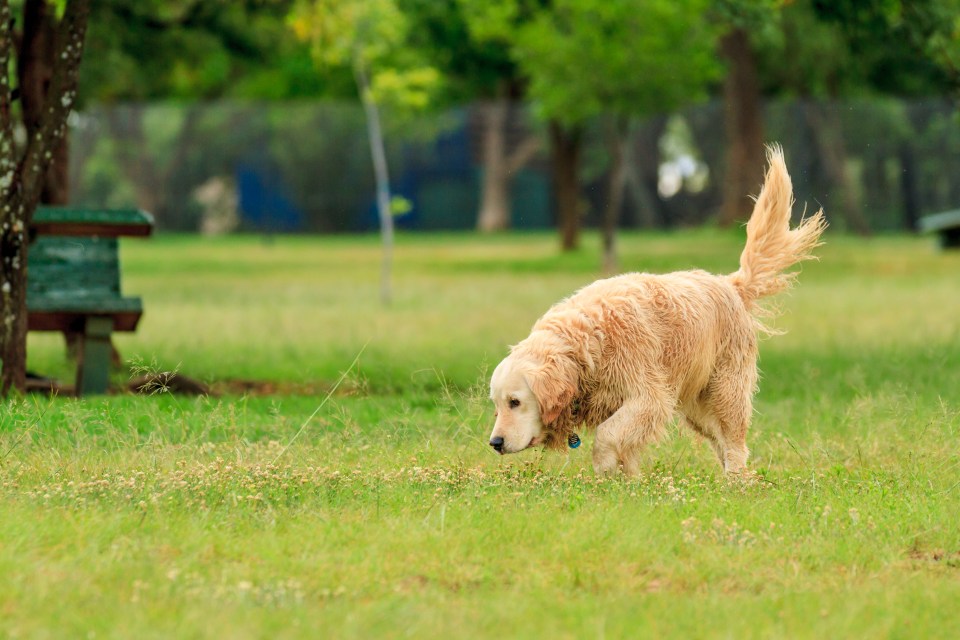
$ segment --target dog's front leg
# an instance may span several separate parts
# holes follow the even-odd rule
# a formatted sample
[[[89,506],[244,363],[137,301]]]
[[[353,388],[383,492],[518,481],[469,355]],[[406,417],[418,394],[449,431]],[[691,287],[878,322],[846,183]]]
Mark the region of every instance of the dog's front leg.
[[[598,426],[592,454],[595,472],[599,475],[609,475],[621,468],[626,475],[632,476],[637,474],[643,446],[660,438],[665,433],[665,426],[670,414],[669,404],[648,399],[631,399],[626,402],[612,415]]]

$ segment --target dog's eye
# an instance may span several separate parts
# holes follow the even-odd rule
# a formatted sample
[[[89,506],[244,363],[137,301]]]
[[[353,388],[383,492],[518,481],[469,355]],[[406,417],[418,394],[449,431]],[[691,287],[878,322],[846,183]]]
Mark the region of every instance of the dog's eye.
[[[517,399],[511,399],[509,402],[509,407],[512,408],[516,408],[520,405],[520,401]]]

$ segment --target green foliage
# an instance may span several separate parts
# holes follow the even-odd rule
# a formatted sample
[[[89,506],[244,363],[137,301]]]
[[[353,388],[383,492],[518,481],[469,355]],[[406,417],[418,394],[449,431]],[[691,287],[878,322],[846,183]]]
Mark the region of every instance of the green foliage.
[[[711,13],[727,27],[742,29],[753,35],[766,30],[777,24],[780,11],[787,5],[791,4],[794,0],[712,0],[710,7]]]
[[[796,0],[713,0],[708,11],[710,18],[716,21],[724,34],[734,29],[739,29],[745,32],[754,50],[764,52],[782,50],[784,34],[783,15],[785,8],[794,4]]]
[[[528,94],[544,118],[557,120],[571,126],[605,111],[623,115],[646,115],[663,112],[705,96],[710,83],[718,78],[720,71],[714,51],[718,30],[705,15],[708,4],[705,0],[608,2],[601,0],[560,0],[547,4],[517,0],[497,0],[493,2],[459,1],[475,39],[498,43],[507,48],[529,82]]]
[[[479,0],[457,0],[458,5],[466,19],[470,33],[479,41],[493,41],[508,49],[514,45],[517,38],[517,30],[532,17],[530,12],[549,4],[526,0],[493,0],[486,2]]]
[[[367,66],[380,62],[392,54],[396,47],[402,44],[406,29],[403,15],[392,0],[306,0],[297,3],[290,17],[290,24],[298,38],[311,44],[314,56],[323,64],[352,66],[356,60]]]
[[[374,97],[401,110],[436,105],[442,98],[462,100],[492,96],[506,86],[515,94],[528,87],[545,116],[557,115],[571,122],[604,111],[640,114],[662,112],[703,96],[722,72],[713,54],[716,37],[729,28],[746,29],[758,50],[767,92],[809,95],[853,95],[868,92],[921,95],[960,86],[960,7],[957,0],[842,0],[827,2],[819,0],[625,0],[619,3],[588,0],[247,0],[241,2],[186,0],[106,0],[94,3],[81,82],[81,97],[101,101],[231,97],[279,99],[292,97],[356,95],[350,60],[355,53],[371,66]],[[300,38],[289,38],[291,24]]]
[[[105,0],[93,3],[81,80],[81,95],[89,101],[138,101],[162,98],[196,99],[222,97],[253,98],[281,98],[317,95],[339,85],[335,77],[322,82],[311,68],[307,48],[290,37],[285,21],[290,2],[285,0],[230,2],[219,0]]]
[[[445,87],[451,98],[460,100],[494,96],[505,85],[517,82],[518,71],[508,48],[478,33],[477,29],[486,23],[482,20],[471,20],[471,11],[479,7],[488,8],[497,3],[479,3],[468,0],[396,0],[409,23],[408,38],[412,46],[420,50],[445,75]]]
[[[437,70],[432,67],[419,67],[402,71],[397,69],[387,68],[379,72],[373,77],[370,92],[373,100],[379,104],[387,104],[409,111],[417,111],[422,110],[430,106],[432,94],[440,81],[440,76]]]
[[[393,216],[401,216],[410,212],[413,207],[412,202],[408,199],[402,196],[395,195],[391,197],[390,204],[390,209]]]
[[[389,105],[399,111],[414,111],[428,106],[441,78],[439,73],[423,59],[422,53],[407,44],[407,20],[394,0],[303,0],[296,3],[288,21],[297,39],[309,43],[312,54],[322,71],[333,69],[352,69],[357,72],[369,73],[370,98],[378,104]]]
[[[861,93],[864,89],[865,59],[854,55],[839,25],[819,18],[810,2],[801,1],[786,7],[781,17],[781,38],[777,41],[767,41],[758,58],[758,63],[769,92],[775,92],[790,96],[819,97],[832,97]]]
[[[760,40],[760,65],[768,92],[819,97],[833,97],[881,93],[895,95],[941,95],[952,86],[960,86],[958,38],[950,34],[960,9],[955,0],[936,0],[902,3],[898,0],[842,0],[827,2],[816,0],[798,0],[784,6],[780,16],[782,38]]]

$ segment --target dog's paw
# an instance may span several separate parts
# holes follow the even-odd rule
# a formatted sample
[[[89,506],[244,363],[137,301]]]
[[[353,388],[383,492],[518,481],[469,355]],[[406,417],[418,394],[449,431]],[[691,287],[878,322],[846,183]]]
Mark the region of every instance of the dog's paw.
[[[620,468],[619,462],[616,456],[608,453],[599,455],[595,452],[593,456],[593,466],[595,474],[598,476],[608,477],[617,474]]]
[[[727,470],[725,473],[725,477],[728,482],[737,483],[748,485],[760,484],[762,482],[762,478],[754,471],[745,467],[743,467],[735,471]]]

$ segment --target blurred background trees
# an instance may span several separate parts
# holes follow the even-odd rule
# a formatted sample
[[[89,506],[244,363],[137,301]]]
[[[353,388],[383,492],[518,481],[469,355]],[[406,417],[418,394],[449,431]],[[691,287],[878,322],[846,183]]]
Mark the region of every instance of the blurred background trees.
[[[960,0],[764,0],[711,0],[600,2],[596,0],[392,0],[405,28],[395,32],[378,83],[392,190],[413,206],[392,220],[406,229],[558,228],[563,247],[574,248],[582,225],[604,229],[607,268],[615,269],[613,230],[619,227],[671,227],[707,223],[730,225],[747,216],[760,181],[763,142],[782,141],[795,172],[798,199],[824,205],[835,227],[861,233],[914,227],[920,214],[960,206],[956,180],[960,143],[955,113],[960,82]],[[104,0],[92,8],[87,60],[81,71],[81,108],[71,122],[74,141],[69,164],[74,202],[105,205],[136,204],[155,212],[163,229],[233,228],[279,231],[352,231],[377,227],[376,193],[353,65],[330,58],[331,48],[295,37],[295,1],[269,0],[231,2]],[[418,95],[419,116],[397,103],[412,59],[436,72],[430,91]],[[212,182],[236,201],[236,220],[225,227],[209,222],[213,209],[197,193]],[[330,38],[347,38],[352,27],[342,26]]]

